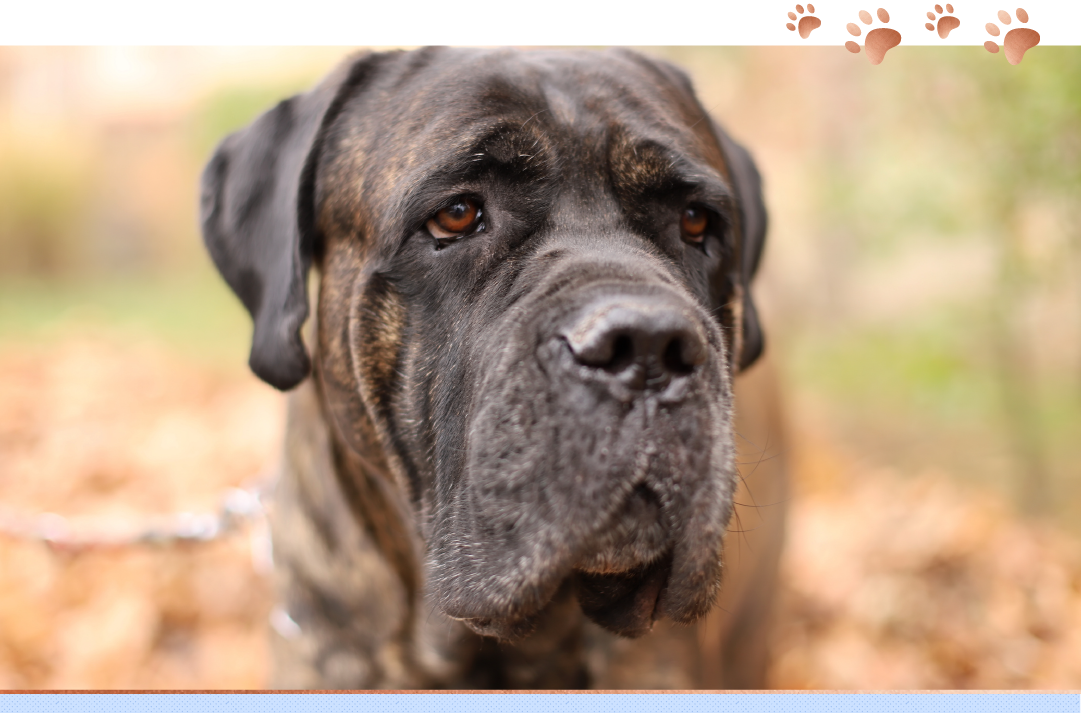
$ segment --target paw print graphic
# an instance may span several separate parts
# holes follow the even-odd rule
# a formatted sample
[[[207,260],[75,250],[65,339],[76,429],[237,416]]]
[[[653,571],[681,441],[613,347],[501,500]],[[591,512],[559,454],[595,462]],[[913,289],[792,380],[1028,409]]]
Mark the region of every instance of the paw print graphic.
[[[1039,44],[1040,36],[1038,32],[1029,28],[1018,27],[1010,30],[1005,36],[1003,43],[1007,60],[1011,65],[1016,65],[1021,62],[1026,51]],[[998,13],[998,18],[1002,24],[1008,25],[1012,24],[1011,15],[1002,9]],[[1022,8],[1017,8],[1015,14],[1020,23],[1027,23],[1029,19],[1028,13]],[[995,37],[999,36],[1001,30],[995,23],[986,23],[986,29],[989,34]],[[985,48],[992,53],[998,53],[999,48],[996,42],[988,39],[984,44]]]
[[[869,31],[865,39],[864,46],[870,63],[876,65],[881,63],[887,51],[900,44],[901,40],[900,33],[890,28],[879,27]],[[856,23],[848,23],[846,27],[851,35],[858,37],[863,33],[861,29]],[[890,21],[889,13],[884,8],[879,8],[876,13],[879,20],[884,24]],[[873,21],[871,14],[862,9],[859,13],[860,20],[866,25],[871,25]],[[846,41],[845,46],[851,53],[860,53],[860,46],[855,41]]]
[[[820,19],[813,14],[815,11],[813,5],[808,4],[806,9],[809,14],[804,15],[804,9],[802,5],[798,4],[794,7],[801,16],[798,21],[798,25],[793,23],[797,21],[797,14],[792,12],[788,12],[788,18],[793,21],[786,24],[787,29],[791,31],[798,30],[800,37],[807,40],[812,31],[820,27],[821,23]]]
[[[943,9],[941,5],[936,4],[934,7],[934,12],[927,12],[927,17],[931,22],[925,23],[925,26],[928,31],[934,31],[936,28],[936,14],[940,16],[937,22],[937,31],[940,38],[944,39],[948,37],[949,33],[960,25],[960,20],[953,16],[954,9],[950,3],[945,6],[947,15],[943,15]]]

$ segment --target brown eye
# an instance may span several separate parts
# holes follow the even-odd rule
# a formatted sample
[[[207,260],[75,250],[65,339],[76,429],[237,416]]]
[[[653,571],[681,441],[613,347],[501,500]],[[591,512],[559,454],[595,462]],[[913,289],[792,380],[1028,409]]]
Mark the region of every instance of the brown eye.
[[[439,210],[433,218],[428,221],[427,228],[432,235],[439,239],[448,239],[462,236],[476,226],[481,214],[480,208],[473,199],[463,198]]]
[[[686,241],[697,243],[702,241],[708,225],[708,216],[706,211],[701,208],[692,206],[685,209],[682,214],[680,225],[682,237]]]

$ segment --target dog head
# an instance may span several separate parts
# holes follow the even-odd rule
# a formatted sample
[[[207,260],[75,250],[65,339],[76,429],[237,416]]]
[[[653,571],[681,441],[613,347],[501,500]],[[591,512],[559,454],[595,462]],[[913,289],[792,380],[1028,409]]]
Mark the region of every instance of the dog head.
[[[662,614],[684,623],[705,614],[716,596],[721,574],[721,546],[734,488],[731,375],[755,360],[763,343],[749,289],[766,228],[758,175],[747,153],[728,138],[699,105],[685,76],[670,66],[629,52],[524,52],[435,48],[406,53],[368,54],[349,61],[308,94],[288,99],[222,143],[203,175],[203,234],[215,263],[255,319],[250,364],[256,374],[279,389],[293,388],[312,368],[299,331],[309,312],[306,277],[313,262],[321,271],[314,366],[329,419],[345,444],[408,491],[419,536],[426,546],[423,579],[435,605],[480,633],[511,639],[523,635],[561,586],[573,586],[585,614],[617,634],[640,635]]]

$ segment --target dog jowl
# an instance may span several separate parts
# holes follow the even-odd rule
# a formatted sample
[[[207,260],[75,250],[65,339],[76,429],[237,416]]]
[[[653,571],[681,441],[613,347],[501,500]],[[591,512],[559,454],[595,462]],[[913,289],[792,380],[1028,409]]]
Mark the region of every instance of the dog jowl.
[[[765,224],[757,173],[748,156],[703,111],[683,74],[668,65],[627,52],[534,52],[428,49],[411,52],[362,55],[347,62],[310,93],[287,100],[223,142],[204,173],[202,215],[206,243],[217,265],[255,320],[250,366],[266,382],[287,391],[312,376],[339,470],[354,462],[377,487],[353,489],[355,517],[395,521],[364,525],[381,536],[409,596],[481,634],[511,641],[531,633],[557,595],[576,597],[581,613],[612,632],[633,637],[646,633],[661,616],[688,623],[708,612],[721,582],[721,546],[735,487],[731,376],[756,359],[763,343],[747,287],[760,255]],[[310,353],[299,332],[309,313],[307,275],[314,265],[320,280]],[[375,491],[401,507],[362,502]]]

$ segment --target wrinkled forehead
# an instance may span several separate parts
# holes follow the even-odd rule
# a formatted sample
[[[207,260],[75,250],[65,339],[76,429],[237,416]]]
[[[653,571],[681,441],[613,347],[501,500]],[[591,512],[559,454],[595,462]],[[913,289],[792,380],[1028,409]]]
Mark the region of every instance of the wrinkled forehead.
[[[398,210],[393,201],[431,176],[467,170],[471,162],[494,160],[525,171],[572,170],[582,162],[595,166],[651,160],[670,163],[686,162],[685,172],[711,175],[723,183],[726,168],[709,120],[695,99],[686,80],[677,71],[629,53],[484,50],[433,48],[390,57],[368,87],[348,98],[328,136],[323,172],[337,174],[334,181],[319,182],[356,191],[375,213]]]
[[[435,123],[444,127],[460,121],[495,116],[522,122],[531,118],[543,124],[577,130],[583,134],[612,125],[626,124],[671,133],[687,128],[701,117],[687,87],[680,86],[681,76],[634,56],[596,52],[522,52],[498,51],[446,55],[432,62],[427,77],[418,77],[415,88],[421,97],[435,101],[438,107],[443,100],[457,103],[457,111],[438,112]]]

